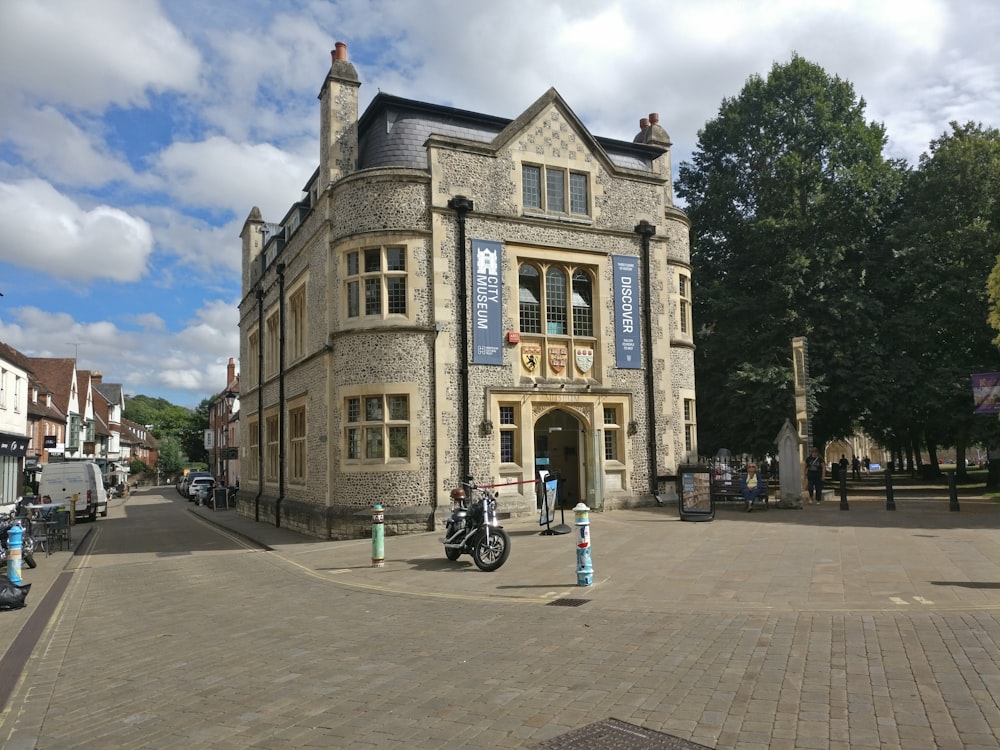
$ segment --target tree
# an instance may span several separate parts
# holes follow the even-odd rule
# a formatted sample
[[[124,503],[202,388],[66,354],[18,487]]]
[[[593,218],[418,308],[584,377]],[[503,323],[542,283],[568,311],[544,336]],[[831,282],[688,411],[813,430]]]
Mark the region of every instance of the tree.
[[[775,64],[766,80],[751,76],[738,97],[723,100],[718,117],[702,128],[692,162],[681,164],[675,191],[686,201],[693,224],[692,262],[695,281],[696,369],[699,397],[699,443],[704,451],[724,447],[758,454],[773,449],[773,440],[785,419],[794,415],[790,339],[799,335],[808,337],[816,409],[814,432],[823,440],[851,434],[869,395],[858,384],[857,373],[872,372],[878,356],[867,333],[870,321],[879,319],[878,299],[870,292],[877,269],[885,221],[892,214],[905,171],[904,164],[883,159],[884,126],[864,121],[865,101],[857,99],[852,86],[796,54],[788,64]]]
[[[170,436],[163,439],[160,443],[158,453],[158,461],[157,468],[163,473],[169,475],[179,473],[184,467],[187,462],[183,453],[179,442],[176,437]]]
[[[896,332],[909,326],[912,349],[905,353],[921,373],[911,400],[918,405],[919,425],[930,459],[932,473],[939,473],[936,458],[937,445],[955,445],[959,476],[965,474],[965,449],[975,428],[970,374],[1000,370],[1000,353],[993,341],[995,333],[989,321],[1000,319],[990,307],[990,270],[996,268],[1000,245],[1000,131],[976,124],[951,122],[950,130],[932,142],[905,187],[905,214],[895,237],[898,307],[893,312]]]

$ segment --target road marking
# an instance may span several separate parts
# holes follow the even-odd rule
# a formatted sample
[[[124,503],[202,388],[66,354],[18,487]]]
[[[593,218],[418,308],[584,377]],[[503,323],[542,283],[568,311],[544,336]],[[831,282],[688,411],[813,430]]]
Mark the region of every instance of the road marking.
[[[917,596],[913,596],[914,600],[921,604],[928,605],[932,605],[935,603],[930,600],[923,597]]]
[[[889,597],[890,601],[898,605],[909,605],[909,602],[900,597]]]

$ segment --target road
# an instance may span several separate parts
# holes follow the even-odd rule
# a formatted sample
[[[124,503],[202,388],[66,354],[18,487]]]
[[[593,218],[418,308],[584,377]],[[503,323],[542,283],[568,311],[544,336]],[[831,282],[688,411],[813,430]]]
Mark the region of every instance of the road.
[[[69,564],[71,579],[10,700],[0,730],[4,750],[119,748],[234,750],[238,748],[527,748],[610,717],[714,748],[1000,748],[1000,591],[999,515],[988,505],[950,515],[939,508],[887,514],[874,504],[841,514],[834,506],[754,514],[722,512],[714,523],[686,524],[652,510],[594,515],[594,565],[599,584],[585,590],[573,584],[573,537],[541,537],[530,523],[512,523],[512,558],[497,574],[481,574],[466,558],[449,564],[431,535],[386,539],[386,569],[372,570],[365,542],[303,542],[266,551],[204,519],[170,487],[134,495],[97,523]]]

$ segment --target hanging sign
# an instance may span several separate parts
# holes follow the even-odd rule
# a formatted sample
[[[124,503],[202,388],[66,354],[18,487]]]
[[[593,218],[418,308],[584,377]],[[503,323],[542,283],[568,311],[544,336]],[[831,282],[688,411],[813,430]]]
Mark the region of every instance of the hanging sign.
[[[472,239],[472,313],[473,345],[472,360],[474,364],[495,365],[503,365],[502,296],[501,262],[502,247],[500,242]]]
[[[614,280],[616,367],[626,369],[640,369],[642,365],[640,343],[638,258],[630,256],[612,256]]]

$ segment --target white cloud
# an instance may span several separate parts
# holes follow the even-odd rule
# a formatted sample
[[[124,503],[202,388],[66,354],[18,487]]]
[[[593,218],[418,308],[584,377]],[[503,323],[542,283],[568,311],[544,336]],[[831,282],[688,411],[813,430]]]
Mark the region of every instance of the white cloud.
[[[278,221],[300,197],[306,182],[318,163],[318,143],[314,156],[301,156],[284,151],[270,144],[242,144],[220,136],[196,143],[174,143],[157,157],[157,167],[162,172],[172,194],[180,205],[197,208],[223,208],[234,212],[243,219],[254,205],[260,207],[264,215]]]
[[[163,15],[156,0],[91,0],[85,3],[74,0],[5,0],[0,28],[0,70],[9,71],[0,77],[0,95],[7,99],[12,90],[30,95],[33,100],[53,102],[82,110],[101,111],[110,104],[143,105],[148,91],[173,89],[188,90],[196,87],[201,60],[198,49]]]
[[[37,270],[57,278],[87,283],[101,279],[133,283],[145,275],[153,241],[149,224],[121,210],[104,204],[86,210],[42,180],[26,180],[18,183],[0,183],[0,224],[5,230],[0,236],[0,259],[16,266]]]

